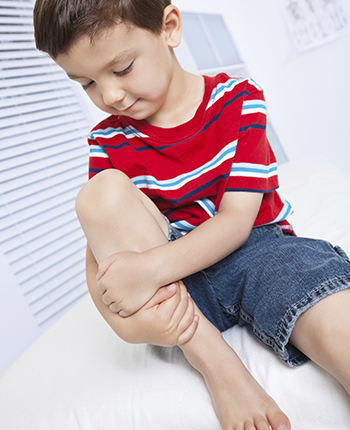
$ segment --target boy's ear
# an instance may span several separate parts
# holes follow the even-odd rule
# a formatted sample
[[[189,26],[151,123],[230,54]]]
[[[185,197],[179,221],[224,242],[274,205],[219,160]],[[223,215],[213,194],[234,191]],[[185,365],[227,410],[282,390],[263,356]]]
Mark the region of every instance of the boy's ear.
[[[167,41],[169,47],[174,48],[180,44],[182,32],[182,23],[180,13],[177,7],[173,5],[168,5],[164,10],[163,20],[163,24],[166,37]]]

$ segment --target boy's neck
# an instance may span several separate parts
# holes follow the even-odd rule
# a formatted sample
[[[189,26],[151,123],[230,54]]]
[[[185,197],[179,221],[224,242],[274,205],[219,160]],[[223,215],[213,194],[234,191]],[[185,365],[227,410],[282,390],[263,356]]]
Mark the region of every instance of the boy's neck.
[[[164,128],[172,128],[185,123],[192,119],[203,100],[205,87],[204,82],[204,77],[190,73],[184,70],[176,60],[174,66],[174,71],[172,80],[170,85],[167,99],[161,110],[160,110],[147,119],[147,122],[152,125]]]

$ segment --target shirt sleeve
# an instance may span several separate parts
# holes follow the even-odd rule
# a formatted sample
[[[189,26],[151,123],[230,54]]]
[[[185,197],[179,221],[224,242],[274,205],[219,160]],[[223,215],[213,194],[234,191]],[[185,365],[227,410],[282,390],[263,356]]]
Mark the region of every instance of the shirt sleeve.
[[[226,191],[243,191],[267,193],[278,188],[277,169],[276,159],[266,135],[267,119],[267,110],[263,92],[259,90],[255,90],[245,97],[242,106],[239,128],[236,153],[233,160],[229,178],[227,182]]]
[[[112,164],[107,153],[100,142],[99,144],[98,138],[94,138],[91,133],[88,139],[89,149],[89,180],[98,173],[104,170],[113,168]]]

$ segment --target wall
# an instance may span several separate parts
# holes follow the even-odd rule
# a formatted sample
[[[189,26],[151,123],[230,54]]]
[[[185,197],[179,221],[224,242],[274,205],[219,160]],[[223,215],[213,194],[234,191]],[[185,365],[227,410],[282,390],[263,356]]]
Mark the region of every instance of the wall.
[[[350,75],[350,30],[338,40],[318,48],[301,53],[296,50],[283,17],[279,0],[193,0],[173,0],[175,4],[183,11],[198,11],[216,13],[222,12],[252,76],[264,89],[270,114],[275,129],[289,159],[328,164],[332,164],[350,174],[350,135],[347,125],[350,113],[350,87],[347,83]],[[342,6],[350,22],[350,1],[343,0]]]

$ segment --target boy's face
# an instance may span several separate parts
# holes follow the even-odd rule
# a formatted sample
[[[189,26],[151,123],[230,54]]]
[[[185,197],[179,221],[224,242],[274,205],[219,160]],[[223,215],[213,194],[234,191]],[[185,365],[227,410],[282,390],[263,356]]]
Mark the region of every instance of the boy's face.
[[[153,119],[163,110],[169,108],[169,97],[173,72],[173,55],[168,45],[166,33],[162,32],[159,37],[143,29],[121,23],[97,35],[92,44],[89,36],[83,36],[73,43],[67,52],[59,55],[56,59],[57,64],[64,69],[70,78],[80,83],[95,105],[105,112],[114,115],[126,115],[135,119],[144,119],[152,123]]]

